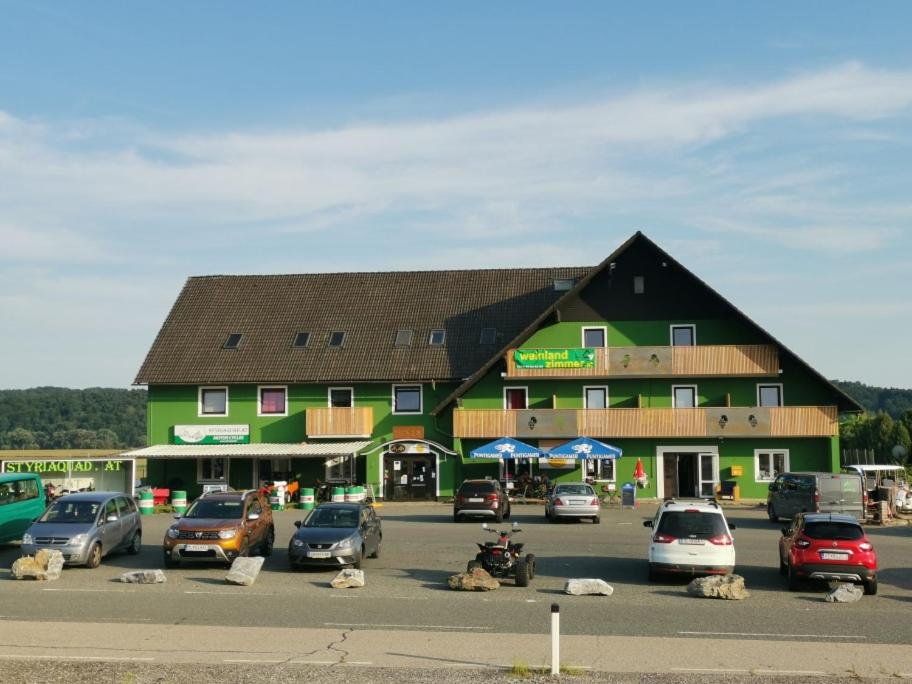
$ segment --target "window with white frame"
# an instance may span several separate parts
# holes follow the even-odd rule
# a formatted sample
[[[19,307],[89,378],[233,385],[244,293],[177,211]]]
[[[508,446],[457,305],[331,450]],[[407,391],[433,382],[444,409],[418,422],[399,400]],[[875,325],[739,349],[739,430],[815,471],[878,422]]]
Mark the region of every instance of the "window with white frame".
[[[755,480],[758,482],[770,482],[776,479],[777,476],[789,470],[789,450],[761,450],[755,450]]]
[[[587,476],[599,480],[616,481],[615,466],[615,459],[587,459],[586,464],[586,470]]]
[[[672,394],[673,408],[693,408],[697,406],[697,385],[677,385],[672,387]]]
[[[422,413],[422,385],[393,385],[393,414],[418,414]]]
[[[328,390],[328,407],[353,407],[354,403],[353,388],[349,387],[330,387]]]
[[[287,397],[287,386],[260,386],[258,389],[258,416],[288,416]]]
[[[672,325],[670,329],[671,346],[695,346],[695,325],[691,324],[686,325]]]
[[[783,397],[782,384],[757,384],[757,406],[762,407],[775,407],[783,405]]]
[[[221,457],[213,458],[201,458],[197,459],[198,468],[197,479],[199,483],[227,483],[228,479],[228,459]]]
[[[586,327],[582,329],[582,347],[592,347],[603,348],[607,346],[607,327]]]
[[[223,386],[221,387],[200,387],[198,397],[198,416],[228,416],[228,388]]]
[[[603,409],[608,408],[608,390],[607,386],[586,386],[583,388],[584,394],[584,409]]]

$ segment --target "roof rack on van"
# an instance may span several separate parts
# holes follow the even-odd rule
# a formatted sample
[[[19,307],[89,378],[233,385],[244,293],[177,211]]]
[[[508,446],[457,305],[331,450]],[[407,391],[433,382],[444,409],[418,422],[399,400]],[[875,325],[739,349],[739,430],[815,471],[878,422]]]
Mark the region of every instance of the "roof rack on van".
[[[701,503],[713,506],[720,509],[719,503],[713,498],[705,497],[665,497],[662,503]]]

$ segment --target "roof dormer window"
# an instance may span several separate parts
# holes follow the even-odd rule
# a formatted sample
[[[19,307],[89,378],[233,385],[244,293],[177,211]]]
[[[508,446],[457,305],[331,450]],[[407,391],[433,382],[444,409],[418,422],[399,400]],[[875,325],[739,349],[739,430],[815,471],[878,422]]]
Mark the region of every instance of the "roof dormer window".
[[[230,333],[224,343],[223,346],[224,349],[237,349],[243,336],[243,333]]]
[[[430,333],[428,344],[431,346],[442,346],[445,342],[446,332],[442,329],[433,329]]]
[[[310,332],[297,332],[294,337],[293,343],[293,347],[297,348],[301,348],[306,347],[309,341],[310,336]]]
[[[334,331],[330,333],[328,344],[329,347],[342,347],[344,341],[345,335],[345,331]]]
[[[399,329],[396,333],[394,345],[398,347],[409,346],[412,344],[413,334],[413,330],[409,329]]]

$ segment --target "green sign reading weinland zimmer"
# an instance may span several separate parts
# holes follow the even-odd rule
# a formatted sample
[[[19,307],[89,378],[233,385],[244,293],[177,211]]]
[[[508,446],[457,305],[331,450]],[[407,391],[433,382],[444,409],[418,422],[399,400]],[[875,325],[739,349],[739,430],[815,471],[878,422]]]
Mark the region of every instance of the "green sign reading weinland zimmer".
[[[539,369],[562,369],[595,368],[595,348],[566,348],[562,349],[554,348],[551,349],[515,349],[514,354],[514,360],[516,368]]]

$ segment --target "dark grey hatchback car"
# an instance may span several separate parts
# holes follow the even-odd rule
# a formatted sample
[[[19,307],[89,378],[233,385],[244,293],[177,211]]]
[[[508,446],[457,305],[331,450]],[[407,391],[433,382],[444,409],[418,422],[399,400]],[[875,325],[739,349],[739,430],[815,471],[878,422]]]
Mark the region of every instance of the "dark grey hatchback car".
[[[364,557],[379,558],[382,539],[381,520],[371,505],[357,503],[324,503],[313,510],[304,521],[295,521],[297,531],[289,542],[288,555],[291,566],[296,567],[307,565],[336,567],[349,566],[360,568]]]

